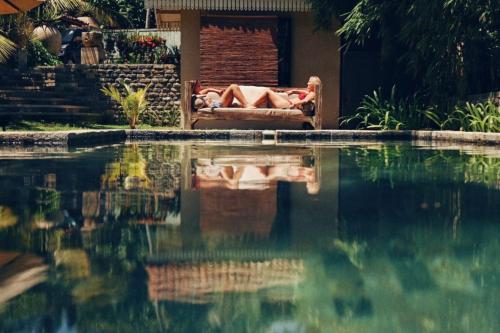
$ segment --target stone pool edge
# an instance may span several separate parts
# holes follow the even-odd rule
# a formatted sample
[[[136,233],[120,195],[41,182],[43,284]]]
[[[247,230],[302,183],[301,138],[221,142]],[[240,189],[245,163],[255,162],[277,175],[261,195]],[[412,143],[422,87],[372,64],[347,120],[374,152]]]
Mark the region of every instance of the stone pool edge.
[[[66,146],[70,147],[89,146],[104,144],[122,143],[128,141],[188,140],[239,142],[243,141],[260,143],[264,142],[287,143],[324,143],[370,141],[408,141],[431,144],[436,143],[444,143],[469,144],[480,146],[500,146],[500,133],[461,132],[455,131],[378,131],[356,130],[79,130],[77,131],[38,132],[0,132],[0,145],[37,146]]]

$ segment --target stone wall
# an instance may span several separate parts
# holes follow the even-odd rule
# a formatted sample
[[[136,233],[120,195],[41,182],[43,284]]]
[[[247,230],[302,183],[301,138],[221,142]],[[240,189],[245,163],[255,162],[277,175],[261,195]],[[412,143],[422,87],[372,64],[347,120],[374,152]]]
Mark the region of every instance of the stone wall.
[[[123,92],[123,87],[118,83],[122,80],[136,89],[144,87],[151,83],[147,96],[149,103],[148,109],[142,114],[141,118],[143,123],[154,125],[173,126],[177,124],[180,116],[180,100],[181,88],[179,71],[175,65],[141,64],[100,64],[96,65],[69,65],[53,67],[44,67],[45,71],[55,70],[55,90],[61,94],[72,97],[76,103],[90,106],[93,112],[100,112],[107,115],[106,119],[108,122],[121,123],[127,122],[118,104],[102,93],[100,89],[109,84],[116,86]]]

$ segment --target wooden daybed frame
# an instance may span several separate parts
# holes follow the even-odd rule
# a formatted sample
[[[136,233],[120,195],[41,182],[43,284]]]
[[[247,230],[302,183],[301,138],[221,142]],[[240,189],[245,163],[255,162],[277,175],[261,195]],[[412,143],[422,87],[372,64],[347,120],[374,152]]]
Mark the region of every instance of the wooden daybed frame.
[[[184,94],[182,104],[182,110],[181,125],[182,129],[193,129],[194,125],[200,120],[247,120],[260,121],[279,120],[289,122],[299,123],[303,125],[309,125],[317,130],[322,128],[323,105],[322,100],[322,85],[316,85],[316,94],[314,102],[314,115],[305,115],[300,109],[286,109],[264,108],[251,109],[239,108],[218,108],[212,109],[208,108],[202,109],[204,111],[199,111],[195,110],[192,104],[193,102],[192,98],[196,81],[186,81],[184,85]],[[289,88],[278,87],[273,89],[274,91],[281,92],[292,89],[301,89],[299,88]]]

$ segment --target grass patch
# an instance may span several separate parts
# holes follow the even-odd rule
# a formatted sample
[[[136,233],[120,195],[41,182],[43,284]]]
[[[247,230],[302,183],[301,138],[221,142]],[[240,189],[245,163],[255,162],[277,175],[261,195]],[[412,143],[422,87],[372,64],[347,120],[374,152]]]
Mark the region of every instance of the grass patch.
[[[52,122],[36,121],[20,121],[11,123],[7,126],[6,130],[11,131],[63,131],[93,129],[129,129],[129,125],[104,124],[86,123],[72,124]],[[137,125],[137,129],[177,129],[179,128],[164,126],[153,126],[145,124]]]

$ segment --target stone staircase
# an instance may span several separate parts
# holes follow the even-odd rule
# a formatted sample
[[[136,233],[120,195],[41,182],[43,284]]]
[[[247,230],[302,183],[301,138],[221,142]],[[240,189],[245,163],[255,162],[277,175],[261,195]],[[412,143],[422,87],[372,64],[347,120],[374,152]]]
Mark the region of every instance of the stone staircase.
[[[16,70],[0,70],[0,125],[5,130],[6,126],[13,122],[21,120],[39,120],[64,123],[100,122],[102,117],[100,113],[92,112],[88,102],[85,91],[79,92],[78,86],[61,89],[57,89],[55,82],[55,73],[41,69],[32,69],[31,71],[23,73]]]

